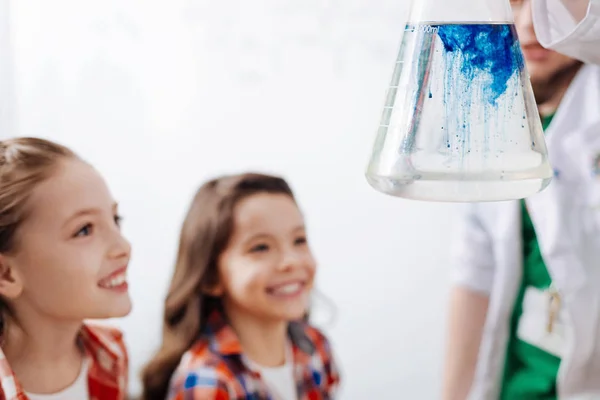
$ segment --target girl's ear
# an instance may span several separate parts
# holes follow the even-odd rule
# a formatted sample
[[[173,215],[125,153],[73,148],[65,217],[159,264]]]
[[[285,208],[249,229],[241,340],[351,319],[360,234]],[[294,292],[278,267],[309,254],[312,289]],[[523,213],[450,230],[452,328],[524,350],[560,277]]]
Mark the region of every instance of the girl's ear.
[[[219,283],[215,284],[209,285],[204,285],[202,288],[202,293],[209,296],[214,297],[220,297],[224,294],[224,290],[223,286]]]
[[[218,266],[212,265],[208,269],[208,273],[204,276],[203,281],[201,284],[201,293],[208,296],[215,297],[220,297],[224,295],[225,289],[222,283],[222,279],[221,279]]]
[[[202,293],[208,296],[217,297],[221,297],[225,293],[225,289],[221,283],[221,279],[217,276],[211,276],[202,284]]]
[[[23,290],[23,281],[17,270],[14,267],[8,257],[0,254],[0,295],[7,299],[13,300],[19,297]]]

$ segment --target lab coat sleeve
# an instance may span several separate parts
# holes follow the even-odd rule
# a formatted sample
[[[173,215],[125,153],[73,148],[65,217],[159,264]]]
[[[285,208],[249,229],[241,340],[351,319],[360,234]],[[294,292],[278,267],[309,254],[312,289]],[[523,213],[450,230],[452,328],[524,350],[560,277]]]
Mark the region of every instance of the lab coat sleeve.
[[[488,233],[484,227],[477,211],[477,204],[466,204],[458,207],[459,212],[457,226],[451,241],[451,261],[453,281],[456,285],[485,294],[491,294],[495,270],[494,266],[493,247]]]
[[[586,0],[533,0],[533,17],[536,34],[540,43],[546,47],[587,63],[600,64],[600,0],[590,0],[585,14]],[[581,6],[584,16],[581,21],[577,21],[572,12],[564,4],[570,4],[574,7]]]

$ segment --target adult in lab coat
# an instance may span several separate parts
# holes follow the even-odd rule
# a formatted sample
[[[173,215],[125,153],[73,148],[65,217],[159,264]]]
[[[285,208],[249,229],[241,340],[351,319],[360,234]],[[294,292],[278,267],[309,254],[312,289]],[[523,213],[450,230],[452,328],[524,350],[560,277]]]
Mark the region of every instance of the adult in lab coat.
[[[600,64],[600,0],[533,0],[533,16],[536,33],[540,43],[544,46],[589,63]]]
[[[456,284],[451,295],[449,334],[444,395],[445,400],[495,400],[499,398],[514,400],[551,399],[572,400],[600,400],[600,67],[581,63],[562,54],[543,49],[537,40],[533,26],[530,0],[512,0],[516,25],[541,116],[553,118],[545,131],[551,164],[555,170],[555,178],[548,188],[524,201],[465,204],[453,247]],[[578,51],[593,62],[596,53],[580,46]]]

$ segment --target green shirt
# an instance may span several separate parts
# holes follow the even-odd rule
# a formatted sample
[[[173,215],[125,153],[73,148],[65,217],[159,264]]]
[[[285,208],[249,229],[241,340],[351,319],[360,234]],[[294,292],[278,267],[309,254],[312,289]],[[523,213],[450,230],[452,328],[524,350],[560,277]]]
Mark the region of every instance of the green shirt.
[[[523,275],[522,280],[511,319],[510,332],[500,400],[557,400],[556,389],[556,380],[561,359],[517,338],[516,334],[519,320],[522,313],[522,304],[527,287],[533,287],[544,290],[550,287],[552,281],[541,254],[534,226],[527,210],[525,201],[521,200],[523,254]],[[544,130],[549,126],[552,116],[542,119]]]

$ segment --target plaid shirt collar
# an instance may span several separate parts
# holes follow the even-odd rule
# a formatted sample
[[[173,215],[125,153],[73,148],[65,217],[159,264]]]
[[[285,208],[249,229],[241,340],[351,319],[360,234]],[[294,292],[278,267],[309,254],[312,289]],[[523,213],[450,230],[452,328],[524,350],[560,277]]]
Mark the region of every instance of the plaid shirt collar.
[[[92,361],[88,374],[88,385],[91,399],[121,400],[126,397],[127,377],[127,357],[120,332],[110,328],[83,325],[79,338],[86,352]],[[0,400],[28,400],[25,392],[15,376],[1,348],[0,350]]]
[[[209,345],[212,351],[223,356],[239,356],[243,360],[243,349],[238,337],[222,313],[218,311],[213,311],[209,316],[205,333],[209,339]],[[311,339],[306,335],[304,323],[296,321],[290,323],[288,329],[288,335],[292,344],[294,358],[298,364],[309,364],[311,358],[316,350],[315,345]]]
[[[268,400],[272,399],[268,385],[263,380],[260,368],[246,358],[243,353],[241,344],[233,329],[228,325],[223,313],[218,312],[210,314],[205,329],[196,342],[182,358],[177,374],[172,379],[169,400],[183,400],[189,398],[233,399],[240,400],[245,399]],[[295,382],[298,400],[334,400],[340,378],[327,339],[319,331],[302,321],[289,323],[288,336],[292,351],[293,367],[293,378]]]

